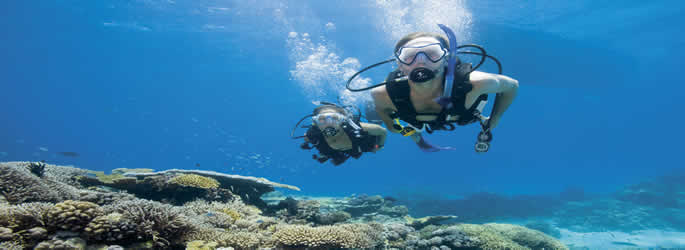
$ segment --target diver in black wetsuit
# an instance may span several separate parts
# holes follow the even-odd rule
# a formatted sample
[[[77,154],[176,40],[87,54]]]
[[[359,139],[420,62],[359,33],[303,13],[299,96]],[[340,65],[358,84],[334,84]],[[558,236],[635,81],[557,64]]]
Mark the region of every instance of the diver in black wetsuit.
[[[326,103],[318,107],[314,110],[313,114],[302,119],[301,122],[307,117],[311,117],[312,122],[304,136],[294,137],[292,138],[304,138],[305,142],[300,147],[304,149],[309,149],[316,148],[320,154],[312,157],[322,163],[330,159],[334,165],[339,165],[346,161],[349,157],[358,158],[365,152],[376,152],[382,149],[384,145],[387,132],[385,128],[375,124],[360,122],[360,116],[351,115],[346,109],[330,103]]]
[[[476,152],[488,152],[492,138],[491,131],[499,122],[502,115],[516,97],[518,88],[518,81],[502,74],[500,61],[488,54],[480,45],[467,45],[457,46],[454,33],[446,26],[438,24],[448,37],[439,34],[420,32],[409,34],[398,41],[394,51],[395,58],[378,63],[365,68],[353,75],[347,82],[347,89],[356,92],[370,89],[377,113],[390,131],[411,137],[423,151],[436,151],[447,148],[435,147],[427,143],[421,136],[421,132],[431,133],[436,130],[453,130],[456,125],[464,125],[480,122],[482,129],[478,136],[475,148]],[[359,89],[350,89],[350,82],[361,73],[369,69],[390,62],[397,62],[398,69],[390,73],[386,81],[373,86]],[[496,62],[499,68],[499,74],[476,71],[488,57]],[[481,55],[481,61],[473,68],[470,63],[462,63],[457,54]],[[483,116],[482,112],[489,94],[497,94],[490,117]],[[481,52],[459,51],[464,48],[476,48]],[[406,125],[399,124],[401,119]]]

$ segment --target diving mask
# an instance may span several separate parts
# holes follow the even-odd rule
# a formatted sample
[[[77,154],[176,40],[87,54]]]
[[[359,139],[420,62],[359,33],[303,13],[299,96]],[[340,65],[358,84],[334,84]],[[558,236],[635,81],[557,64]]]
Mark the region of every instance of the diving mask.
[[[347,120],[347,116],[337,113],[322,113],[312,117],[312,122],[320,128],[325,136],[335,136],[339,130],[335,128],[342,126],[340,125]]]
[[[448,53],[448,50],[443,47],[440,43],[431,43],[426,45],[416,46],[409,46],[401,47],[395,54],[396,59],[401,63],[407,65],[413,64],[416,60],[418,55],[423,54],[425,58],[434,63],[436,63],[443,59]]]

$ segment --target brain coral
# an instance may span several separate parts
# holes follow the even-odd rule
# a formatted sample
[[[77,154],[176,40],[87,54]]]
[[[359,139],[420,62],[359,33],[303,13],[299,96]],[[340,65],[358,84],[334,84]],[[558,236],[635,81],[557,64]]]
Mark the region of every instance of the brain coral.
[[[383,239],[380,235],[380,231],[375,230],[373,227],[367,224],[342,224],[344,225],[313,227],[300,225],[288,225],[280,228],[272,235],[277,243],[285,247],[311,247],[334,248],[371,248],[381,244]]]
[[[103,211],[96,203],[68,200],[57,204],[48,210],[48,223],[50,226],[77,232],[84,228],[88,223],[96,217],[102,215]]]

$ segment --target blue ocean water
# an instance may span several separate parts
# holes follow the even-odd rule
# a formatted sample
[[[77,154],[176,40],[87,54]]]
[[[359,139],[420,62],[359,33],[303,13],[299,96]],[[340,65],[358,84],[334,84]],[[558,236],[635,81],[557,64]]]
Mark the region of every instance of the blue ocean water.
[[[684,88],[678,80],[685,37],[681,32],[685,6],[681,1],[380,1],[201,1],[155,0],[107,1],[52,0],[48,1],[3,1],[0,5],[0,118],[0,161],[40,161],[104,171],[124,167],[201,169],[263,177],[303,188],[300,194],[339,196],[364,193],[412,197],[456,198],[480,191],[508,195],[556,194],[570,187],[598,193],[616,191],[623,186],[683,169],[682,101]],[[494,132],[493,148],[487,154],[476,154],[472,148],[479,128],[473,125],[426,136],[434,144],[456,147],[455,151],[423,153],[411,141],[396,134],[389,135],[385,149],[337,167],[316,162],[289,137],[294,124],[315,107],[311,102],[341,100],[360,106],[369,96],[344,92],[344,80],[363,67],[391,57],[395,40],[412,31],[439,31],[435,23],[444,23],[456,30],[459,42],[480,44],[504,63],[504,73],[520,81],[519,95]],[[380,82],[391,66],[364,74],[362,83]],[[77,152],[79,157],[66,157],[57,152]],[[494,63],[483,68],[493,72]]]

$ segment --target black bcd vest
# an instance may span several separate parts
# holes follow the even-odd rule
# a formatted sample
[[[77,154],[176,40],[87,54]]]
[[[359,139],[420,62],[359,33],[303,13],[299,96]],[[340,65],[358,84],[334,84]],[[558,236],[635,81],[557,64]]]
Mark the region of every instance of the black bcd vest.
[[[470,63],[461,63],[456,66],[454,76],[451,99],[452,103],[452,107],[448,109],[444,109],[439,113],[418,113],[415,109],[410,97],[410,87],[407,79],[395,80],[403,76],[399,69],[390,73],[386,80],[386,88],[390,98],[397,109],[396,116],[400,119],[419,129],[425,124],[429,125],[431,129],[426,131],[430,133],[434,130],[450,130],[454,128],[450,123],[455,123],[458,125],[466,125],[477,121],[480,119],[476,116],[478,104],[487,100],[487,94],[480,95],[471,107],[467,109],[465,108],[466,94],[472,90],[473,86],[469,81],[469,76],[472,68]],[[438,115],[433,121],[420,121],[416,119],[416,115]],[[457,115],[460,117],[455,121],[446,121],[448,115]]]
[[[343,162],[349,157],[358,158],[362,155],[363,152],[369,152],[374,149],[376,142],[376,136],[369,135],[368,132],[363,130],[359,121],[354,121],[355,125],[360,129],[356,129],[347,123],[343,123],[342,129],[352,142],[352,148],[348,150],[342,151],[334,149],[328,145],[323,134],[319,128],[315,126],[310,127],[306,134],[309,141],[319,151],[320,157],[332,159],[334,164],[337,165]]]

